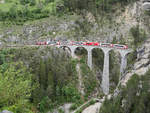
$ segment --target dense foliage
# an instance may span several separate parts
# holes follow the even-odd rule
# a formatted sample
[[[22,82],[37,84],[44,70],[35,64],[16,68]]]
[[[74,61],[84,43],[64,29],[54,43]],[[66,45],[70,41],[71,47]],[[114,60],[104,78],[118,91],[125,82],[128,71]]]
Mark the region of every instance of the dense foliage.
[[[75,105],[80,105],[85,99],[81,99],[81,95],[77,89],[78,83],[78,79],[76,69],[76,65],[77,61],[70,58],[67,52],[62,51],[64,50],[53,48],[48,47],[46,48],[33,48],[7,49],[3,49],[0,53],[0,106],[0,110],[7,109],[16,113],[22,113],[23,110],[24,113],[35,112],[35,111],[44,112],[51,110],[64,103],[69,102],[75,103]],[[90,95],[97,85],[96,80],[92,73],[84,62],[82,62],[83,67],[83,71],[89,72],[84,76],[84,80],[86,96],[87,97]],[[21,108],[24,106],[24,109]]]
[[[106,100],[103,105],[102,110],[101,108],[100,113],[149,113],[150,111],[150,98],[149,94],[150,88],[150,71],[149,71],[143,76],[141,76],[134,74],[130,80],[129,80],[126,88],[123,88],[118,96],[109,100]]]
[[[110,55],[109,59],[110,63],[109,68],[110,72],[109,70],[110,73],[109,78],[110,76],[109,80],[110,78],[110,92],[113,92],[116,87],[118,84],[120,77],[121,76],[122,76],[120,73],[121,58],[121,56],[119,52],[114,51],[110,51]]]
[[[88,97],[96,87],[98,85],[97,82],[96,77],[92,71],[88,69],[90,68],[85,64],[87,62],[83,59],[80,60],[81,65],[81,69],[82,73],[81,71],[82,75],[83,83],[85,88],[84,91],[85,93],[85,97]]]
[[[33,48],[35,49],[30,49],[26,50],[25,48],[22,52],[22,49],[8,49],[1,51],[0,56],[1,65],[0,76],[0,109],[4,109],[8,106],[7,110],[8,109],[14,112],[21,113],[22,113],[21,107],[25,106],[27,106],[23,108],[27,108],[29,103],[33,103],[36,105],[35,108],[44,113],[47,109],[51,110],[55,106],[62,103],[67,102],[74,102],[78,100],[80,100],[80,95],[77,89],[76,88],[76,78],[74,66],[75,66],[71,59],[66,56],[63,52],[57,50],[52,51],[52,54],[48,57],[41,57],[42,54],[46,54],[46,52],[42,53],[42,51],[38,54],[37,49]],[[12,63],[15,62],[20,62],[22,61],[25,63]],[[24,113],[29,113],[29,111],[25,110]],[[28,65],[28,70],[30,71],[27,71],[26,65]],[[35,57],[34,54],[35,53],[37,54]],[[36,88],[33,85],[35,84]],[[61,52],[61,54],[57,54],[60,53]],[[59,53],[54,53],[57,52]]]
[[[45,1],[38,2],[35,0],[7,0],[9,1],[5,1],[7,2],[3,4],[0,4],[0,21],[6,22],[10,22],[13,23],[13,22],[18,24],[22,24],[24,22],[28,20],[33,20],[47,17],[51,14],[55,13],[56,11],[56,4],[55,2],[51,2],[47,0]]]
[[[6,0],[5,3],[1,4],[0,5],[0,21],[7,22],[13,22],[19,24],[21,24],[25,22],[25,21],[39,19],[43,18],[48,17],[51,15],[63,15],[66,13],[71,13],[73,12],[81,14],[86,11],[93,13],[95,16],[103,12],[111,12],[115,10],[116,9],[112,6],[118,3],[122,5],[123,6],[133,1],[137,1],[135,0],[39,0],[41,1],[33,0]]]
[[[23,65],[24,64],[19,62],[17,63],[4,63],[4,64],[0,66],[0,109],[7,109],[13,111],[20,112],[29,113],[31,109],[31,104],[30,106],[29,101],[31,94],[31,93],[34,89],[38,87],[34,82],[32,85],[32,77],[33,75],[29,73],[30,72],[26,70],[28,69]]]

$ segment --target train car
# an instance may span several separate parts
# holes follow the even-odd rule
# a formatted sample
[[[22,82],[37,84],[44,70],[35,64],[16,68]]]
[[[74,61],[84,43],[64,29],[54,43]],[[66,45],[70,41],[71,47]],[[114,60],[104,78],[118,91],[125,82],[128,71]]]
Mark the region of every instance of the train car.
[[[84,42],[83,45],[92,46],[99,46],[101,44],[97,42]]]
[[[101,44],[97,42],[96,43],[95,41],[94,46],[99,46]]]
[[[114,47],[120,49],[128,49],[128,46],[126,45],[114,44]]]
[[[60,45],[70,45],[70,42],[66,41],[60,41],[62,42],[58,41],[57,44]]]
[[[100,46],[103,47],[114,47],[114,45],[110,43],[100,43]]]
[[[72,41],[71,43],[70,41],[70,45],[84,45],[84,42],[80,41],[81,42],[76,41]]]
[[[82,45],[92,46],[93,42],[86,42]]]
[[[45,41],[43,42],[36,42],[36,45],[47,45],[47,42]]]
[[[61,44],[60,41],[57,41],[57,45],[60,45]]]
[[[60,42],[58,41],[47,41],[47,45],[60,45]]]

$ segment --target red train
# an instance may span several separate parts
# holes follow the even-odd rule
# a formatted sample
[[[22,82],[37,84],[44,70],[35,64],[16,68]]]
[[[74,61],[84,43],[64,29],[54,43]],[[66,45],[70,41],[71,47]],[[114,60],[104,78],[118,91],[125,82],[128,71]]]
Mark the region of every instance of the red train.
[[[77,41],[61,41],[63,42],[57,41],[46,41],[42,42],[37,42],[36,45],[77,45],[77,46],[81,45],[90,46],[95,46],[106,47],[113,48],[124,49],[128,49],[128,46],[126,45],[116,44],[106,43],[92,42],[85,42],[79,41],[81,42]]]

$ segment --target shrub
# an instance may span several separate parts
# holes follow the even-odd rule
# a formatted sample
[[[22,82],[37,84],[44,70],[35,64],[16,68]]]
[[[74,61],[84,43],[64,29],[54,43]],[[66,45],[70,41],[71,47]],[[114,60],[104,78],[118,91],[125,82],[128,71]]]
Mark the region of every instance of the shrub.
[[[50,110],[54,108],[54,106],[50,98],[46,96],[46,97],[43,98],[39,104],[39,108],[40,112],[47,112],[45,111]]]
[[[67,102],[75,102],[79,100],[80,100],[80,94],[77,89],[73,86],[71,85],[67,85],[69,86],[64,86],[62,90],[63,90],[63,92],[64,98],[65,98]]]
[[[138,25],[134,27],[133,26],[130,30],[131,34],[132,35],[134,40],[133,41],[134,46],[135,44],[135,48],[140,45],[146,40],[147,36],[144,30],[139,28],[139,25]]]
[[[82,63],[81,66],[81,71],[83,78],[82,76],[84,85],[85,89],[84,87],[85,95],[85,97],[87,97],[93,92],[97,85],[96,75],[95,77],[93,73],[85,63]]]
[[[14,5],[10,8],[9,13],[9,17],[12,19],[16,19],[17,17],[17,12],[16,5]]]
[[[20,0],[20,3],[23,5],[30,4],[32,6],[36,4],[36,0]]]
[[[46,3],[54,2],[54,0],[45,0],[45,4]]]

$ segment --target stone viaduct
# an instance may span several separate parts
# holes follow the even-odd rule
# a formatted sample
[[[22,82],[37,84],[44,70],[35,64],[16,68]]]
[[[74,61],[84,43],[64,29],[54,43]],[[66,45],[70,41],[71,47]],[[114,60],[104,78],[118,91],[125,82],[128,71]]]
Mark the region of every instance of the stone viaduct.
[[[113,48],[105,47],[97,46],[93,46],[77,45],[79,46],[73,45],[61,45],[57,48],[64,47],[66,47],[70,49],[71,55],[74,59],[75,55],[75,51],[76,49],[82,47],[80,48],[84,48],[86,49],[88,54],[87,57],[88,55],[87,63],[90,69],[92,69],[92,50],[95,48],[99,48],[103,51],[104,55],[104,62],[103,69],[102,82],[101,86],[103,91],[105,95],[109,94],[109,52],[114,49],[115,49],[119,52],[121,56],[121,60],[120,73],[122,74],[126,68],[127,64],[127,55],[131,52],[133,51],[130,49],[121,49]],[[3,48],[7,48],[6,47],[12,48],[24,47],[26,46],[18,46],[14,45],[12,46],[7,46]],[[27,45],[27,47],[31,47],[29,46],[36,47],[40,45],[38,45]],[[45,46],[47,46],[46,44]]]
[[[87,50],[88,56],[87,63],[90,69],[92,69],[92,50],[95,48],[99,48],[103,51],[104,55],[104,62],[103,69],[102,82],[101,86],[104,93],[106,96],[109,92],[109,52],[114,49],[115,49],[119,52],[121,56],[121,60],[120,73],[122,74],[124,71],[127,65],[127,55],[133,50],[125,49],[109,48],[108,47],[92,46],[86,46],[80,45],[78,46],[74,45],[68,46],[70,45],[62,45],[59,47],[67,47],[69,48],[71,52],[71,56],[74,57],[75,57],[75,50],[80,47],[85,48]]]

